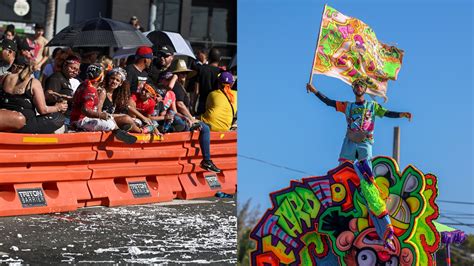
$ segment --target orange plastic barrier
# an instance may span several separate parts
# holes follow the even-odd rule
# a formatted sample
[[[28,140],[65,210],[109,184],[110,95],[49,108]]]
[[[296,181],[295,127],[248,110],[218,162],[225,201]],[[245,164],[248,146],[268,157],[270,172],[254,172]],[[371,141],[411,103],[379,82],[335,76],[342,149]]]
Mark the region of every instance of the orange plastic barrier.
[[[213,196],[216,192],[235,193],[237,181],[237,157],[236,132],[211,133],[211,147],[212,159],[223,171],[219,174],[205,172],[198,166],[202,159],[198,138],[198,132],[193,133],[187,132],[167,134],[163,138],[149,135],[137,135],[138,141],[133,145],[128,145],[116,140],[112,133],[94,132],[62,134],[24,134],[0,133],[0,216],[34,214],[75,210],[80,207],[97,205],[110,206],[138,204],[169,201],[177,197],[187,199]]]
[[[50,134],[39,135],[27,134],[0,133],[0,216],[15,215],[74,210],[84,205],[80,202],[92,198],[86,185],[91,176],[92,172],[88,167],[88,162],[96,160],[96,152],[92,148],[92,143],[100,142],[102,132],[94,133]]]
[[[179,198],[189,199],[214,196],[217,191],[221,191],[227,193],[232,194],[236,193],[237,179],[237,132],[233,131],[231,132],[211,132],[211,158],[216,165],[223,171],[219,174],[207,172],[199,167],[202,157],[200,150],[199,139],[199,132],[194,132],[190,141],[185,144],[187,151],[187,163],[184,167],[183,174],[178,177],[183,188],[182,192],[177,194]]]
[[[166,134],[162,140],[160,137],[140,134],[135,136],[139,138],[135,145],[126,145],[115,139],[111,133],[104,133],[100,144],[94,148],[97,152],[97,159],[88,166],[93,170],[92,179],[88,183],[93,199],[88,205],[97,204],[111,206],[148,203],[173,200],[181,190],[177,176],[183,171],[182,159],[186,157],[186,150],[183,144],[190,139],[190,132]]]
[[[191,173],[183,174],[179,175],[179,180],[184,190],[178,193],[178,198],[187,199],[191,199],[208,197],[212,197],[219,191],[230,194],[234,194],[236,191],[236,185],[237,181],[236,174],[236,170],[227,170],[220,173],[205,172]]]

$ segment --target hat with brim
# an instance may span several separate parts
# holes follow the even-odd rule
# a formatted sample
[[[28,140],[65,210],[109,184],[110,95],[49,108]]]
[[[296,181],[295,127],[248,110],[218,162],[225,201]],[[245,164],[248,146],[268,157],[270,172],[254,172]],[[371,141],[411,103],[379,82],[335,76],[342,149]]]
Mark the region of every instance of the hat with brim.
[[[150,85],[145,83],[143,87],[143,91],[144,90],[151,94],[152,98],[156,98],[157,96],[157,94],[154,88]]]
[[[196,75],[197,74],[196,71],[192,70],[187,68],[186,62],[182,59],[178,59],[174,69],[172,72],[173,74],[186,73],[187,73],[187,78],[190,78]]]

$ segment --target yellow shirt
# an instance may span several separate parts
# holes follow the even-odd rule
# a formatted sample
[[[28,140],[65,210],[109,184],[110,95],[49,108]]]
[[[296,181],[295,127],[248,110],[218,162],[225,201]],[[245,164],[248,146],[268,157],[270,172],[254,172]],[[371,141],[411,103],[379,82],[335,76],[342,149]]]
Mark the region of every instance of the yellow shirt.
[[[233,117],[232,109],[230,104],[224,93],[220,90],[214,90],[208,95],[206,103],[206,112],[201,116],[201,120],[210,126],[210,131],[228,131],[232,125]],[[234,96],[234,102],[232,105],[236,114],[237,110],[237,91],[232,90],[231,92]]]

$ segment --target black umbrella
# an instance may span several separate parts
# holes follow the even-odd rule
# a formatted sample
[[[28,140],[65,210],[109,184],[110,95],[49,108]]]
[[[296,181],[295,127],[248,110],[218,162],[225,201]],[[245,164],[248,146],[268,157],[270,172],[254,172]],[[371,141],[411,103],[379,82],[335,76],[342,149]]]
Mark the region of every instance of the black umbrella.
[[[129,24],[122,22],[110,19],[100,17],[85,21],[66,27],[53,37],[53,39],[46,46],[88,47],[135,47],[144,45],[148,46],[152,46],[152,43],[139,31]]]

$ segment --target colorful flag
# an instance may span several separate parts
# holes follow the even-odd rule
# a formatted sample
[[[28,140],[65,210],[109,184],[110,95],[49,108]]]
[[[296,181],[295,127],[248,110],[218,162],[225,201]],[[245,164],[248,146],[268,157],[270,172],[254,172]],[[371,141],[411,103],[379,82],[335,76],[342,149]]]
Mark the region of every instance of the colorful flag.
[[[358,78],[369,79],[373,85],[368,87],[367,93],[371,95],[383,97],[386,100],[387,83],[389,79],[396,80],[399,71],[401,67],[403,55],[403,51],[395,47],[384,44],[378,41],[374,32],[368,25],[357,19],[346,16],[333,8],[326,5],[323,14],[317,48],[313,65],[313,70],[312,74],[321,74],[337,78],[349,84]]]

